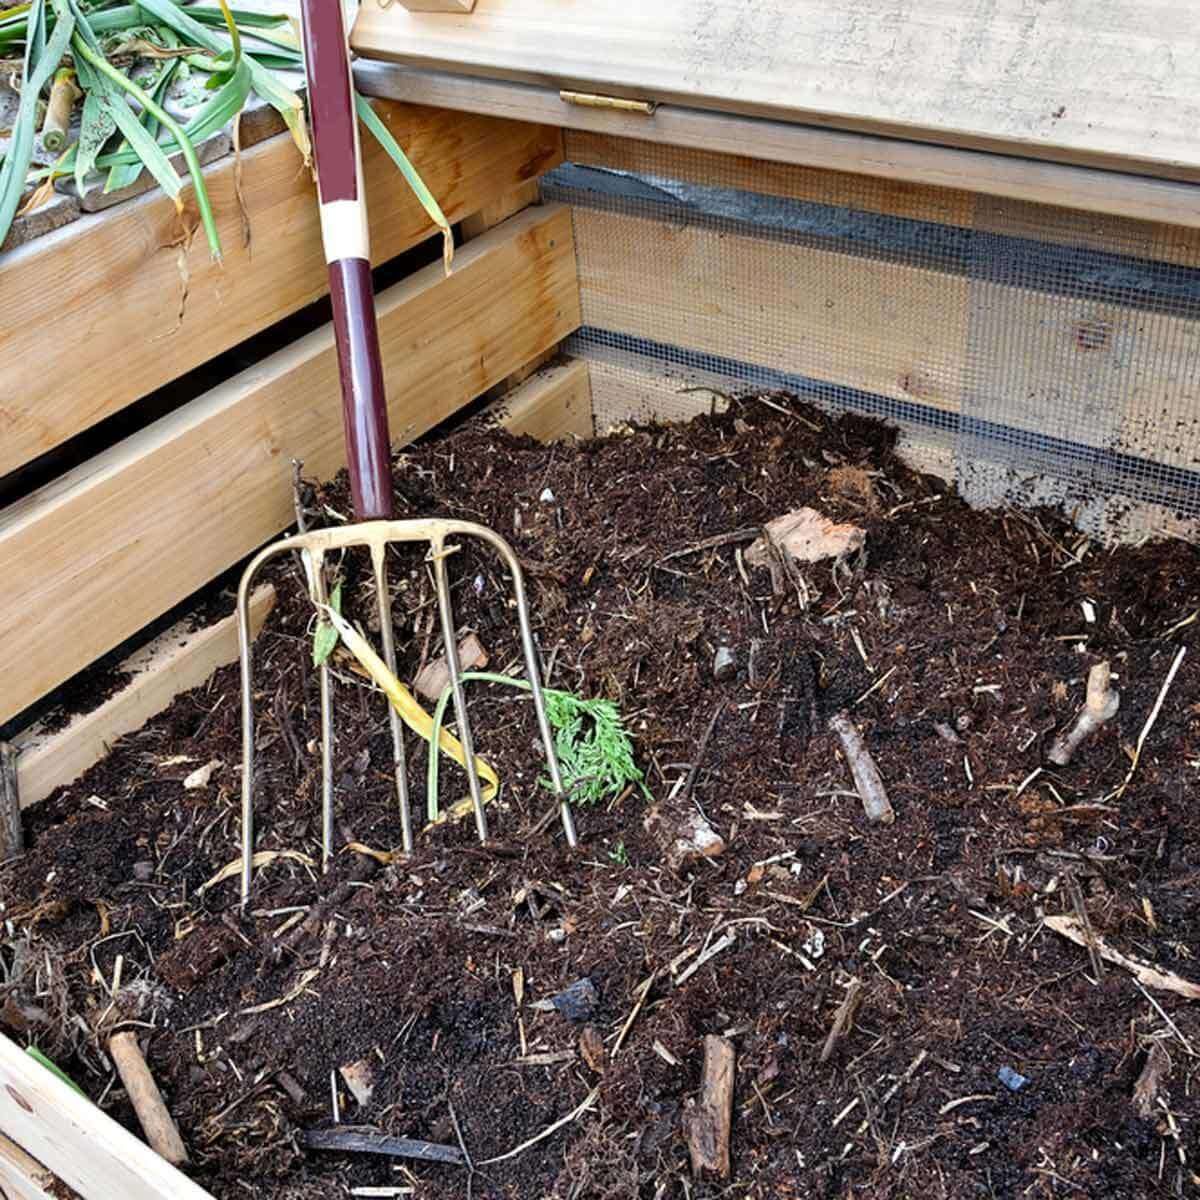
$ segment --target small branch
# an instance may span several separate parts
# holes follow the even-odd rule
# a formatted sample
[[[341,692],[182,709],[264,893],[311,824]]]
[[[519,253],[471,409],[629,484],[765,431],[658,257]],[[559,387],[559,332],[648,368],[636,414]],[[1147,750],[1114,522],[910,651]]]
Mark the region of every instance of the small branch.
[[[1170,1072],[1172,1064],[1170,1057],[1158,1039],[1152,1039],[1150,1044],[1145,1064],[1135,1085],[1133,1098],[1135,1108],[1142,1119],[1148,1120],[1153,1116],[1161,1084]]]
[[[698,1176],[704,1170],[716,1173],[722,1180],[730,1176],[730,1141],[735,1069],[735,1050],[732,1042],[722,1037],[708,1035],[705,1039],[705,1054],[700,1098],[684,1113],[684,1125],[693,1171]]]
[[[838,1043],[851,1027],[855,1012],[861,999],[862,983],[857,977],[850,981],[845,997],[838,1009],[820,1055],[819,1062],[823,1064],[827,1062],[834,1052]]]
[[[1093,932],[1095,948],[1102,958],[1129,971],[1147,988],[1171,991],[1188,999],[1200,1000],[1200,986],[1170,972],[1161,971],[1144,961],[1125,955],[1107,944],[1103,938]],[[1061,935],[1081,946],[1087,948],[1089,944],[1088,933],[1077,917],[1066,915],[1044,917],[1044,924]]]
[[[459,1147],[432,1143],[420,1140],[392,1137],[377,1133],[340,1129],[325,1130],[309,1130],[301,1132],[298,1139],[301,1145],[307,1149],[367,1153],[430,1162],[439,1162],[454,1165],[465,1165],[464,1153]]]
[[[839,738],[867,817],[873,823],[890,825],[895,821],[895,815],[878,769],[857,729],[844,710],[831,717],[828,723],[829,727]]]
[[[188,1156],[177,1127],[169,1112],[138,1044],[136,1032],[124,1031],[114,1035],[109,1041],[108,1050],[150,1146],[165,1160],[176,1167],[188,1163]]]
[[[1136,772],[1145,742],[1160,712],[1170,686],[1186,652],[1187,646],[1181,646],[1168,672],[1154,706],[1139,736],[1130,769],[1121,785],[1105,799],[1111,800],[1118,798],[1124,793]]]
[[[1110,686],[1111,676],[1110,664],[1106,661],[1094,665],[1089,673],[1085,706],[1071,728],[1059,734],[1048,753],[1048,760],[1059,766],[1068,765],[1079,746],[1099,729],[1117,713],[1120,703],[1120,694]]]
[[[721,700],[715,709],[699,745],[693,762],[689,770],[681,795],[681,800],[685,804],[690,800],[696,786],[702,766],[703,760],[719,719],[725,708],[725,701]]]

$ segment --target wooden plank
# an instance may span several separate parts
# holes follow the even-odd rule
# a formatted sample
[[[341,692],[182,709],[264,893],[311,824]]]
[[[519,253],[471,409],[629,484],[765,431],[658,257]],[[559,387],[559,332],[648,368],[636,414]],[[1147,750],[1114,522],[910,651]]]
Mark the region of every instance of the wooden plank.
[[[462,232],[465,239],[474,238],[529,206],[537,202],[539,194],[539,183],[535,178],[523,184],[519,187],[496,198],[483,207],[479,212],[468,215],[462,222]]]
[[[0,695],[0,722],[11,717],[290,524],[293,519],[289,462],[300,457],[311,475],[328,479],[345,463],[333,332],[326,326],[0,513],[0,560],[6,564],[6,598],[0,601],[0,661],[20,663]],[[436,263],[377,297],[393,439],[401,445],[429,429],[580,324],[570,212],[560,205],[528,210],[462,248],[448,279]]]
[[[1200,264],[1200,192],[1195,184],[1018,157],[805,126],[668,105],[659,106],[652,118],[622,112],[564,104],[557,89],[361,60],[354,69],[359,87],[368,94],[464,111],[486,112],[511,119],[539,122],[609,136],[739,156],[751,156],[755,161],[791,164],[923,186],[951,189],[1159,223],[1165,251],[1153,254],[1168,260]],[[1172,249],[1173,242],[1183,239],[1186,249]]]
[[[544,367],[488,408],[487,415],[511,433],[528,436],[546,442],[572,437],[586,438],[593,436],[591,385],[588,364],[580,359]]]
[[[0,1125],[9,1137],[86,1200],[212,1200],[211,1196],[84,1097],[41,1066],[9,1039],[0,1034]]]
[[[242,190],[253,240],[243,246],[233,159],[218,163],[206,174],[226,252],[223,266],[210,261],[203,237],[193,238],[188,250],[178,246],[179,227],[172,202],[158,192],[83,219],[0,258],[0,289],[9,311],[22,316],[0,326],[0,355],[5,363],[5,386],[0,397],[0,474],[9,471],[323,295],[328,283],[312,181],[289,138],[278,136],[242,155]],[[561,133],[554,129],[385,102],[380,113],[454,222],[561,161]],[[433,227],[392,164],[368,135],[362,139],[376,261],[387,260],[430,236]]]
[[[74,718],[65,727],[49,733],[37,725],[16,739],[20,807],[27,808],[46,798],[57,788],[71,783],[104,756],[119,737],[138,729],[167,706],[181,693],[203,685],[217,668],[237,660],[239,651],[236,615],[230,615],[198,631],[190,630],[186,621],[172,628],[123,662],[120,669],[132,677],[129,683],[94,710]],[[250,606],[252,634],[257,635],[275,603],[275,590],[266,584],[252,593]]]
[[[685,225],[681,227],[617,213],[579,208],[574,210],[584,325],[892,397],[954,411],[960,407],[966,355],[969,279],[920,267]]]
[[[360,54],[424,67],[919,140],[1194,180],[1199,179],[1200,55],[1195,6],[1171,0],[1104,0],[1048,5],[1021,0],[887,0],[704,0],[609,0],[565,9],[550,0],[480,0],[470,18],[411,14],[397,6],[363,5],[351,40]]]
[[[7,1200],[62,1200],[66,1193],[64,1185],[48,1170],[7,1137],[0,1135],[0,1196]]]
[[[434,13],[470,13],[474,8],[475,0],[399,0],[400,4],[407,10],[411,12]]]

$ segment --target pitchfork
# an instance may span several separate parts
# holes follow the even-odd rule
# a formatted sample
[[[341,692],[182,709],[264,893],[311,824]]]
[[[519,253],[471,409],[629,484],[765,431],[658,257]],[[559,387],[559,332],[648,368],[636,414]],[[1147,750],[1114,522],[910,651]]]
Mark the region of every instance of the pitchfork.
[[[550,776],[568,843],[576,845],[574,822],[563,785],[545,705],[522,571],[512,548],[493,531],[473,523],[446,519],[394,520],[388,421],[370,267],[368,232],[348,48],[340,0],[300,0],[324,248],[328,265],[350,481],[357,524],[300,533],[267,547],[252,560],[241,579],[238,596],[243,735],[241,896],[244,906],[250,893],[254,838],[254,700],[248,600],[255,575],[268,560],[293,551],[302,554],[313,604],[328,613],[324,563],[326,554],[357,546],[368,547],[372,561],[384,663],[395,675],[396,643],[386,579],[386,552],[389,544],[427,542],[435,581],[445,653],[478,838],[486,843],[488,826],[463,687],[447,562],[458,547],[451,538],[477,538],[496,551],[511,574],[526,670]],[[327,662],[319,666],[322,749],[321,772],[323,865],[327,867],[333,852],[333,719],[332,682]],[[412,853],[413,844],[403,727],[395,705],[389,705],[395,782],[400,808],[404,852]],[[440,752],[431,741],[429,753]]]

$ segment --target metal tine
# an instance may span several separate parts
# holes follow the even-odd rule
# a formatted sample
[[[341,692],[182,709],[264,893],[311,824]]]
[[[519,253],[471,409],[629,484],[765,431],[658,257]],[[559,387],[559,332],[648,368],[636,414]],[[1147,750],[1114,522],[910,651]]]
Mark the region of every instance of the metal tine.
[[[392,739],[394,771],[401,818],[403,851],[407,854],[412,854],[414,847],[405,746],[402,720],[392,704],[387,704]],[[396,653],[394,627],[386,577],[386,547],[384,543],[373,543],[371,549],[384,661],[392,674],[396,674]]]
[[[488,530],[485,539],[499,553],[511,575],[527,675],[552,784],[560,804],[560,817],[568,845],[574,849],[577,845],[577,835],[573,815],[562,780],[552,732],[547,715],[542,687],[538,651],[533,637],[523,573],[515,555],[506,542]]]
[[[334,800],[333,777],[334,731],[332,685],[330,669],[327,660],[319,666],[322,759],[321,770],[322,819],[322,871],[328,870],[333,854]],[[302,552],[312,557],[309,578],[310,593],[314,604],[321,606],[328,605],[324,565],[324,552],[320,549]]]
[[[463,749],[478,837],[482,844],[488,841],[488,830],[479,778],[475,763],[475,755],[462,679],[452,607],[452,600],[445,558],[457,551],[457,547],[446,547],[440,533],[431,545],[430,556],[433,562],[446,659],[459,729],[459,738]],[[437,753],[439,748],[431,746],[430,753]]]

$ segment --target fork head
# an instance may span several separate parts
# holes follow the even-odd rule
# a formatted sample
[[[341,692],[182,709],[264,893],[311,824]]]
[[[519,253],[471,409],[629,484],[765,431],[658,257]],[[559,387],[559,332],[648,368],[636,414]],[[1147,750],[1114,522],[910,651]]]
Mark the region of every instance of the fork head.
[[[394,628],[386,583],[386,550],[390,543],[426,543],[434,577],[446,660],[478,837],[482,843],[488,839],[488,825],[465,698],[446,559],[460,548],[451,539],[477,538],[495,551],[511,575],[525,666],[552,787],[558,799],[564,833],[572,848],[578,843],[573,818],[562,780],[542,690],[538,655],[532,632],[526,588],[518,559],[509,544],[492,530],[474,523],[440,518],[363,522],[297,534],[266,547],[250,562],[241,579],[237,606],[240,649],[243,747],[241,893],[243,906],[249,898],[253,863],[255,722],[252,651],[249,618],[249,599],[256,574],[270,559],[297,551],[304,562],[311,598],[318,607],[327,605],[324,563],[326,555],[353,547],[367,547],[371,557],[379,618],[382,660],[394,676],[396,659]],[[333,713],[332,682],[327,662],[319,667],[322,744],[321,784],[323,865],[327,866],[333,852]],[[389,703],[395,781],[400,809],[404,852],[412,852],[413,840],[403,727],[398,711]]]

